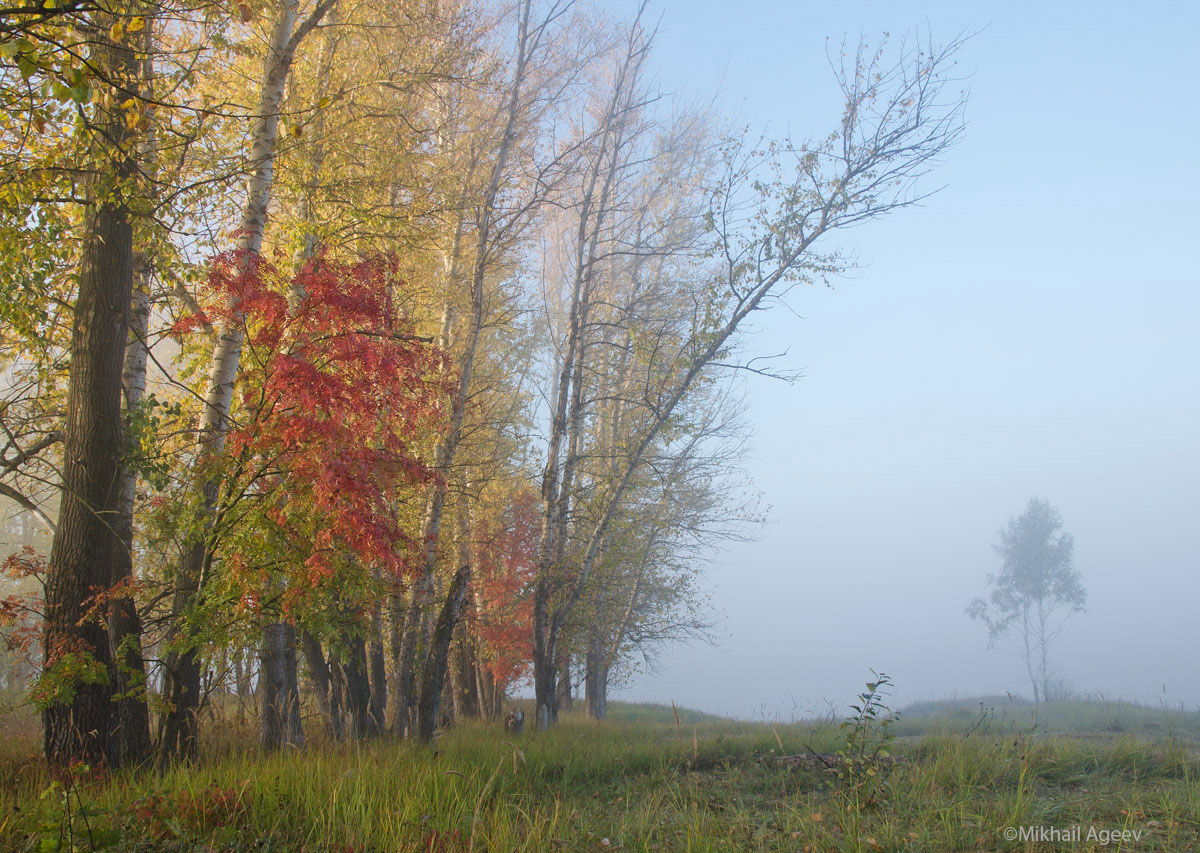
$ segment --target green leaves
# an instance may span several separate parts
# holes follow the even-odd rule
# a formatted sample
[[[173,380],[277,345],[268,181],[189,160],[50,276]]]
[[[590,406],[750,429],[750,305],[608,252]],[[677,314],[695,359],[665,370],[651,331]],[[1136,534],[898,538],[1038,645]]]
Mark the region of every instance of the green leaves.
[[[108,679],[107,669],[101,662],[97,661],[93,653],[86,649],[68,649],[56,653],[52,662],[37,679],[30,692],[30,698],[38,709],[43,711],[55,705],[70,703],[80,685],[105,683]]]
[[[46,75],[48,86],[41,89],[43,96],[51,95],[60,102],[73,101],[79,104],[86,103],[90,96],[90,87],[87,82],[87,69],[74,54],[47,46],[40,46],[25,36],[0,41],[0,57],[14,65],[23,80],[27,81],[39,74]]]
[[[124,463],[129,466],[148,481],[153,488],[160,491],[168,487],[171,475],[171,459],[164,453],[160,437],[170,428],[183,428],[186,415],[180,400],[163,400],[151,393],[146,395],[135,409],[128,413],[126,421],[127,441]]]
[[[843,796],[848,798],[856,809],[872,806],[878,803],[889,785],[881,774],[886,759],[891,756],[886,746],[895,738],[888,730],[897,717],[885,703],[885,690],[894,684],[888,675],[871,670],[876,679],[866,683],[866,691],[857,695],[862,704],[853,704],[849,706],[855,715],[841,723],[843,743],[837,754],[843,758],[843,764],[837,769]]]

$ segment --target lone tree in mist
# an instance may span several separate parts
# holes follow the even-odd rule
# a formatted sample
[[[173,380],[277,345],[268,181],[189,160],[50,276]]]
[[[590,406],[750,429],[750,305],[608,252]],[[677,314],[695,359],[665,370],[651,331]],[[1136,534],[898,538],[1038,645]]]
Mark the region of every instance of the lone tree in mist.
[[[1072,614],[1083,611],[1087,595],[1074,564],[1072,535],[1064,530],[1061,515],[1050,503],[1033,497],[1023,513],[1010,519],[1000,531],[1000,542],[994,548],[1003,561],[1000,572],[989,575],[990,594],[973,600],[966,610],[968,615],[987,624],[990,636],[989,647],[998,646],[1023,658],[1036,701],[1046,701],[1050,682],[1049,649]]]

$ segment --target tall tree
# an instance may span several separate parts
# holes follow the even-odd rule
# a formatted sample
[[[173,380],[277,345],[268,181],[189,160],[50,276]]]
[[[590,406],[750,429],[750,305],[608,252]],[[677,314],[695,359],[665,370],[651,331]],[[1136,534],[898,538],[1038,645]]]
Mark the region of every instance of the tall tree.
[[[454,363],[458,378],[451,395],[449,426],[435,453],[435,468],[439,474],[426,505],[421,532],[424,552],[411,586],[396,647],[395,727],[401,732],[408,730],[409,706],[417,704],[416,732],[426,740],[431,738],[437,722],[426,715],[436,712],[446,674],[449,637],[439,633],[443,626],[452,633],[470,577],[470,566],[462,578],[462,566],[456,566],[434,632],[430,634],[434,584],[448,489],[468,427],[467,414],[481,342],[488,320],[487,308],[502,301],[487,289],[501,261],[502,248],[529,223],[552,184],[553,167],[519,160],[519,144],[537,150],[538,112],[545,110],[546,86],[531,81],[549,49],[555,29],[571,5],[570,0],[552,0],[536,15],[533,0],[523,0],[517,11],[515,55],[494,114],[484,121],[493,149],[473,147],[466,171],[460,204],[464,206],[453,233],[452,247],[447,257],[447,281],[453,287],[465,282],[468,295]],[[422,635],[432,637],[422,663],[421,690],[437,690],[439,696],[418,696],[416,650]],[[443,312],[442,346],[449,346],[453,308],[449,302]],[[520,182],[520,170],[535,171],[537,180]],[[478,173],[487,176],[481,189],[470,195]]]
[[[1087,597],[1080,574],[1074,564],[1074,538],[1064,528],[1060,512],[1045,500],[1033,497],[1022,514],[1011,518],[999,534],[1000,543],[992,547],[1002,560],[1000,572],[988,576],[990,591],[986,599],[977,597],[967,608],[967,615],[986,623],[989,633],[989,645],[1000,647],[1022,659],[1036,702],[1052,699],[1053,670],[1050,661],[1050,649],[1072,615],[1083,611]]]
[[[589,346],[593,307],[599,298],[603,256],[615,241],[612,223],[618,209],[644,95],[642,76],[651,43],[640,25],[640,16],[626,31],[609,89],[601,95],[595,130],[584,131],[583,158],[567,244],[564,332],[551,389],[551,416],[541,488],[543,508],[542,531],[534,593],[534,671],[538,726],[543,729],[556,721],[560,695],[569,695],[569,690],[559,690],[559,674],[563,667],[558,642],[564,625],[586,580],[566,566],[577,480],[583,455],[584,428],[588,413]],[[560,596],[571,584],[563,576],[574,575],[577,591]]]
[[[627,442],[619,465],[593,496],[598,511],[578,534],[579,545],[568,563],[564,553],[564,484],[571,484],[570,409],[563,401],[565,394],[580,399],[574,371],[560,370],[546,471],[545,524],[535,591],[534,642],[534,680],[539,726],[552,725],[557,716],[556,686],[557,644],[564,624],[585,591],[608,534],[652,449],[688,394],[716,366],[733,367],[738,334],[749,317],[783,297],[798,282],[829,276],[845,267],[834,248],[822,250],[821,241],[833,232],[878,218],[918,200],[914,184],[961,134],[963,98],[942,99],[958,41],[938,50],[928,45],[905,50],[891,67],[863,45],[849,55],[837,74],[846,101],[840,127],[822,141],[798,146],[788,142],[771,146],[765,156],[736,140],[728,145],[726,174],[713,192],[708,217],[714,239],[709,256],[717,261],[694,279],[692,326],[679,342],[651,347],[664,366],[655,373],[660,381],[644,390],[648,414]],[[572,308],[572,324],[584,325],[585,317]],[[567,343],[568,358],[576,357],[578,344]]]
[[[52,762],[84,761],[117,764],[124,758],[112,682],[113,653],[105,616],[115,567],[126,544],[120,532],[124,527],[120,472],[123,447],[122,378],[134,275],[132,211],[137,172],[136,123],[127,122],[125,103],[139,96],[142,70],[135,43],[123,37],[128,26],[139,18],[135,3],[94,14],[89,33],[89,63],[99,76],[101,93],[88,124],[93,169],[86,186],[86,208],[71,342],[62,494],[46,586],[45,667],[38,690],[43,707],[45,756]]]
[[[201,663],[199,652],[191,638],[186,624],[213,557],[211,536],[220,483],[212,471],[224,448],[244,338],[244,319],[237,310],[238,294],[231,294],[225,323],[220,327],[213,349],[199,430],[197,470],[201,479],[200,518],[180,561],[172,610],[174,634],[166,663],[168,709],[163,718],[159,744],[163,760],[194,756],[196,748],[196,713],[200,703]],[[300,0],[280,0],[263,63],[262,82],[250,132],[248,156],[249,183],[239,231],[239,262],[244,269],[254,264],[262,248],[275,169],[276,145],[287,80],[298,46],[330,10],[337,0],[320,0],[299,24]]]

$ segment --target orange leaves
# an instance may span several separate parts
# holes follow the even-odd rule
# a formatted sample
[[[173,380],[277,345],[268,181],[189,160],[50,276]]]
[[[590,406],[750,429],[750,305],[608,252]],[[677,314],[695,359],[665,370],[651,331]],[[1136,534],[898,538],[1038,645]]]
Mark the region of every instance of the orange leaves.
[[[474,586],[477,592],[477,609],[470,615],[488,668],[498,683],[507,684],[527,671],[532,655],[532,598],[526,593],[535,576],[540,523],[536,494],[527,484],[520,484],[514,488],[505,507],[497,517],[477,520],[474,535],[476,541]]]
[[[42,634],[41,627],[43,604],[43,596],[38,593],[14,593],[0,599],[0,638],[8,650],[18,652],[27,665],[34,666],[39,655],[39,646]],[[48,570],[48,561],[29,546],[24,546],[21,552],[8,555],[0,568],[5,577],[19,581],[31,579],[41,586]]]

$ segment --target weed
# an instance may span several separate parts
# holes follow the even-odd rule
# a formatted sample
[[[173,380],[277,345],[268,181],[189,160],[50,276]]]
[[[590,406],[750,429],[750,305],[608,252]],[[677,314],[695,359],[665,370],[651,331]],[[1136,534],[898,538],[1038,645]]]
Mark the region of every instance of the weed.
[[[867,682],[865,692],[858,694],[858,703],[850,706],[855,715],[841,723],[839,728],[843,743],[837,754],[843,759],[838,766],[838,777],[842,793],[856,809],[871,808],[886,794],[888,787],[887,776],[884,771],[891,757],[888,747],[895,738],[889,730],[898,717],[884,702],[889,695],[885,690],[895,685],[888,675],[871,670],[876,680]]]

